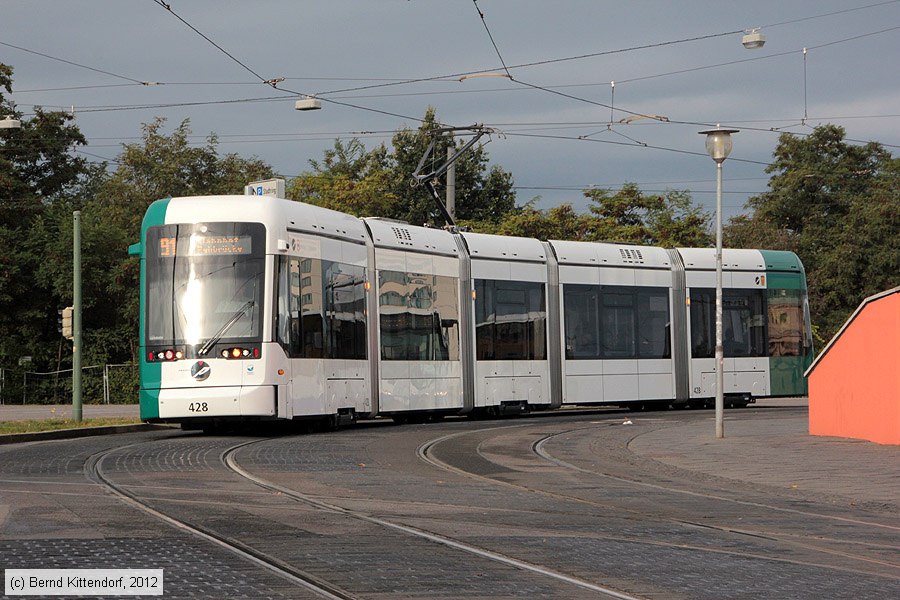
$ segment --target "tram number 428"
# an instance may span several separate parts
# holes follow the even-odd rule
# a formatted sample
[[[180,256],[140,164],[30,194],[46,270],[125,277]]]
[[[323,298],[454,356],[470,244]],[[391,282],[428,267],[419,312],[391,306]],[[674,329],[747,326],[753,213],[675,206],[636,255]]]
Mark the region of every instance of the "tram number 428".
[[[191,412],[208,412],[209,408],[207,402],[193,402],[189,404],[188,410]]]

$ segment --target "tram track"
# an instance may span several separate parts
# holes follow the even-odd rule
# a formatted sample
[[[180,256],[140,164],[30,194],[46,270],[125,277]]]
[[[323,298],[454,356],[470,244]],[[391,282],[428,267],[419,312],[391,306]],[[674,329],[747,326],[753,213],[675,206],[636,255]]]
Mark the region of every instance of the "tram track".
[[[437,468],[473,479],[569,502],[609,511],[623,512],[637,519],[652,519],[685,526],[702,528],[729,535],[736,535],[789,545],[809,551],[900,571],[900,565],[857,554],[822,547],[820,543],[828,540],[811,536],[789,535],[743,527],[727,527],[683,519],[674,519],[655,512],[644,511],[610,502],[601,502],[581,497],[498,479],[463,469],[445,462],[435,456],[435,450],[439,445],[461,437],[491,430],[507,430],[515,426],[500,426],[486,430],[458,432],[433,439],[419,446],[417,453],[420,459]],[[536,456],[559,467],[626,484],[668,493],[683,494],[705,499],[732,503],[757,509],[770,510],[816,518],[830,519],[854,525],[880,528],[897,532],[900,528],[886,524],[777,506],[641,481],[595,470],[585,469],[554,457],[545,449],[546,443],[556,437],[576,432],[583,428],[574,428],[542,436],[531,443],[531,452]],[[693,550],[710,554],[722,554],[780,562],[802,566],[824,568],[861,575],[891,576],[883,573],[826,563],[796,560],[751,553],[627,536],[594,535],[609,540]],[[900,552],[900,547],[891,545],[865,544],[872,547]],[[474,451],[484,460],[490,460],[481,453],[482,444],[478,443]],[[843,544],[852,543],[842,540],[832,540]]]
[[[261,487],[281,494],[296,501],[324,510],[333,512],[438,544],[482,558],[546,577],[596,593],[608,598],[614,598],[620,600],[640,600],[637,597],[560,572],[465,543],[448,537],[346,508],[271,482],[251,473],[239,465],[234,457],[235,451],[258,442],[254,441],[233,447],[223,454],[223,460],[228,468],[239,475]]]
[[[436,544],[508,567],[523,571],[589,592],[593,597],[623,600],[642,600],[637,597],[546,567],[501,554],[432,532],[343,507],[337,504],[277,484],[252,473],[239,464],[236,455],[240,450],[270,439],[262,438],[231,445],[220,452],[219,459],[228,471],[266,491],[312,508],[364,522],[408,536]],[[90,456],[85,464],[85,472],[89,480],[106,490],[124,503],[176,529],[226,550],[241,558],[323,598],[346,600],[356,600],[363,597],[295,567],[240,540],[158,509],[134,491],[148,486],[119,485],[104,471],[104,462],[117,452],[140,445],[134,444],[110,449]],[[149,486],[155,490],[168,489],[168,486]],[[165,498],[155,497],[154,502],[165,501]],[[203,500],[190,500],[186,502],[203,502]]]
[[[154,508],[147,502],[124,486],[117,485],[104,473],[103,466],[104,460],[115,452],[138,445],[138,444],[114,448],[92,455],[85,463],[85,473],[92,482],[98,485],[126,504],[176,529],[226,550],[251,563],[266,570],[295,585],[328,600],[358,600],[358,596],[352,594],[311,574],[307,573],[238,540],[197,524],[172,516]],[[249,442],[244,442],[225,451],[245,446]]]

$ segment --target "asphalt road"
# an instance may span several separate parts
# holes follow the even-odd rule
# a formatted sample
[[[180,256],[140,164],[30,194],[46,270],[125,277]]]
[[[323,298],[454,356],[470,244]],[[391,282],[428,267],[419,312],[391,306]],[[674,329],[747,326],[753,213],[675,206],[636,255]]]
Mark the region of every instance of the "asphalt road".
[[[0,563],[5,568],[164,568],[166,598],[568,598],[887,598],[900,596],[900,514],[896,494],[900,457],[898,448],[805,435],[805,407],[785,405],[726,411],[726,442],[712,444],[712,412],[630,413],[610,410],[491,421],[449,420],[440,424],[405,426],[370,421],[338,432],[303,435],[212,436],[166,431],[0,447]]]

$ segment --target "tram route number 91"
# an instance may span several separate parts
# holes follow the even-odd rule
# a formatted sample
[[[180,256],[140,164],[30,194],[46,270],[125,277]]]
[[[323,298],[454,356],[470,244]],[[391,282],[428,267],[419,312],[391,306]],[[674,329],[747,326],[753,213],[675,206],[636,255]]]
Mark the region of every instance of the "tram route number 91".
[[[189,404],[188,411],[198,413],[201,412],[208,412],[209,408],[207,402],[193,402]]]

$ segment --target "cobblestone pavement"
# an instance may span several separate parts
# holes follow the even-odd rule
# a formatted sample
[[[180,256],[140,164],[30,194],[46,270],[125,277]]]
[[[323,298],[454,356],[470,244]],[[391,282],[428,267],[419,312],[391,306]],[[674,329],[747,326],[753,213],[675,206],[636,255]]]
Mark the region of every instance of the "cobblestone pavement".
[[[0,447],[0,565],[6,568],[41,566],[165,568],[167,597],[313,597],[305,591],[218,547],[162,523],[103,492],[85,477],[84,466],[91,456],[110,451],[100,464],[105,475],[158,510],[240,542],[361,598],[597,598],[598,592],[377,524],[372,518],[402,524],[639,598],[884,598],[900,596],[900,518],[895,501],[898,449],[804,435],[805,408],[786,403],[726,412],[726,440],[712,440],[711,411],[628,414],[611,410],[484,422],[456,421],[413,427],[368,422],[335,433],[261,438],[159,432]],[[313,501],[305,503],[277,490],[261,488],[226,468],[222,453],[240,444],[233,457],[242,468]]]
[[[256,568],[230,553],[159,522],[104,492],[85,478],[84,463],[94,454],[124,445],[160,442],[172,435],[167,431],[4,446],[0,448],[0,568],[163,568],[165,598],[315,598]]]

